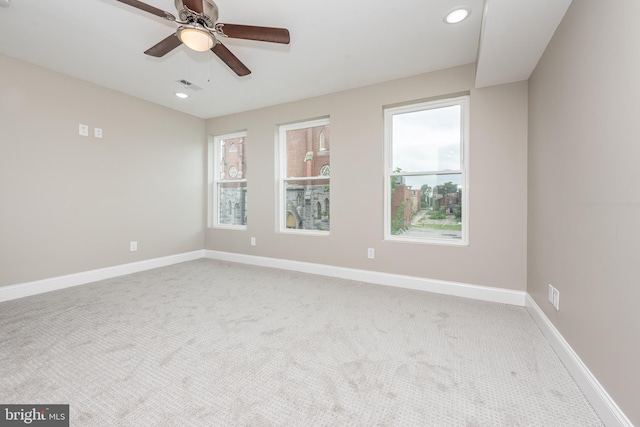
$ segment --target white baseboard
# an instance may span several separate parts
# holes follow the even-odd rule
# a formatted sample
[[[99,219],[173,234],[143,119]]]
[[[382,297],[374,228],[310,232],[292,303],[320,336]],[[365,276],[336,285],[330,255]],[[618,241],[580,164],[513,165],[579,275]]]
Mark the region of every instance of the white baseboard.
[[[526,294],[525,307],[541,330],[548,341],[603,422],[608,427],[633,427],[633,425],[583,362],[529,294]]]
[[[170,265],[187,261],[203,258],[205,254],[203,250],[196,251],[147,260],[120,265],[67,275],[35,281],[0,287],[0,302],[6,301],[51,291],[85,284],[124,275]]]
[[[206,258],[289,270],[378,284],[431,292],[520,306],[524,306],[525,292],[415,277],[310,263],[208,250],[200,250],[191,252],[110,267],[30,282],[0,287],[0,302],[84,284],[151,269],[202,258]]]
[[[321,275],[397,287],[417,290],[507,304],[521,306],[525,305],[525,292],[453,282],[429,279],[411,276],[393,274],[311,263],[225,252],[209,250],[205,250],[205,258],[248,264]]]

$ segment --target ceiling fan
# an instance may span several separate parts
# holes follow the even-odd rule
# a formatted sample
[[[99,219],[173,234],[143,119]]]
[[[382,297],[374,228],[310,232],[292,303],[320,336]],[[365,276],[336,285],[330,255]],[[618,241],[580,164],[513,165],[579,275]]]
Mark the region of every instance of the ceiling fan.
[[[178,18],[172,14],[140,1],[136,0],[116,0],[128,5],[152,14],[167,20],[176,22],[179,26],[176,33],[172,34],[144,52],[145,54],[156,57],[162,57],[183,43],[188,47],[197,51],[205,51],[210,50],[231,68],[237,75],[242,76],[248,75],[252,72],[228,49],[218,39],[226,37],[286,44],[290,44],[289,30],[280,28],[218,23],[218,9],[213,0],[175,0],[175,5],[178,12]]]

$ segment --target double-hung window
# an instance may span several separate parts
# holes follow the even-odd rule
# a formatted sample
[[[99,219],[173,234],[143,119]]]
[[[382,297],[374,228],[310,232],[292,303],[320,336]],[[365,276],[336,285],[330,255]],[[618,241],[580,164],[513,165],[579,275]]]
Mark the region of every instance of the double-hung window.
[[[211,206],[213,213],[213,227],[245,229],[247,224],[247,176],[246,141],[246,131],[214,137],[214,141],[210,145],[209,158],[212,185]]]
[[[406,241],[464,245],[468,244],[469,205],[468,200],[468,96],[389,108],[384,109],[385,131],[385,239]]]
[[[315,234],[328,234],[330,230],[330,134],[329,118],[279,126],[279,157],[280,161],[279,180],[279,231],[284,232]]]

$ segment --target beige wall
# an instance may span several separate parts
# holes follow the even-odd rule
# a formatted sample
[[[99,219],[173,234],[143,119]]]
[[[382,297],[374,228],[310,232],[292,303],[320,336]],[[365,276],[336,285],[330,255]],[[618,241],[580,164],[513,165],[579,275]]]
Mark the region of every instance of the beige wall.
[[[203,166],[205,139],[205,121],[0,55],[0,286],[30,281],[201,249],[203,245]],[[104,138],[80,137],[77,130],[80,123],[103,129]],[[139,252],[128,252],[131,239],[139,242]]]
[[[474,66],[470,65],[272,107],[208,120],[207,129],[210,136],[247,129],[248,187],[248,227],[247,231],[207,229],[206,248],[215,250],[423,277],[519,290],[525,290],[526,274],[526,153],[527,131],[527,83],[519,83],[478,90],[473,90]],[[383,106],[470,91],[471,105],[470,156],[470,245],[465,248],[383,241]],[[275,134],[278,124],[322,117],[331,116],[331,234],[327,237],[284,234],[276,232]],[[367,259],[367,247],[376,248],[376,260]],[[257,246],[250,247],[250,237],[257,237]]]
[[[637,269],[640,261],[640,132],[638,117],[640,110],[640,58],[637,47],[640,33],[637,17],[640,13],[640,2],[633,0],[604,1],[600,0],[582,0],[573,3],[530,80],[529,159],[528,291],[631,421],[640,425],[640,407],[637,403],[640,395],[640,309],[640,286]],[[546,300],[547,286],[550,282],[560,290],[560,311],[556,312]]]

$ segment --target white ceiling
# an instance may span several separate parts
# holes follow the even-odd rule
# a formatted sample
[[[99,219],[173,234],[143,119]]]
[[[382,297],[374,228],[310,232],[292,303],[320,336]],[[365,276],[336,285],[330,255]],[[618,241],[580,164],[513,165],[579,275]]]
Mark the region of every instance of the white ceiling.
[[[527,79],[572,0],[216,0],[220,15],[219,22],[288,28],[291,35],[290,45],[231,39],[222,41],[253,73],[239,78],[211,52],[198,53],[181,46],[162,58],[148,57],[144,51],[175,31],[177,25],[114,0],[10,0],[9,7],[0,7],[0,53],[202,118],[208,118],[272,105],[470,63],[477,62],[477,88]],[[453,25],[443,23],[444,14],[457,6],[466,6],[472,10],[471,16],[461,24]],[[179,79],[185,79],[202,88],[185,100],[177,99],[173,93],[183,89]],[[148,4],[176,15],[174,0],[145,0]]]

